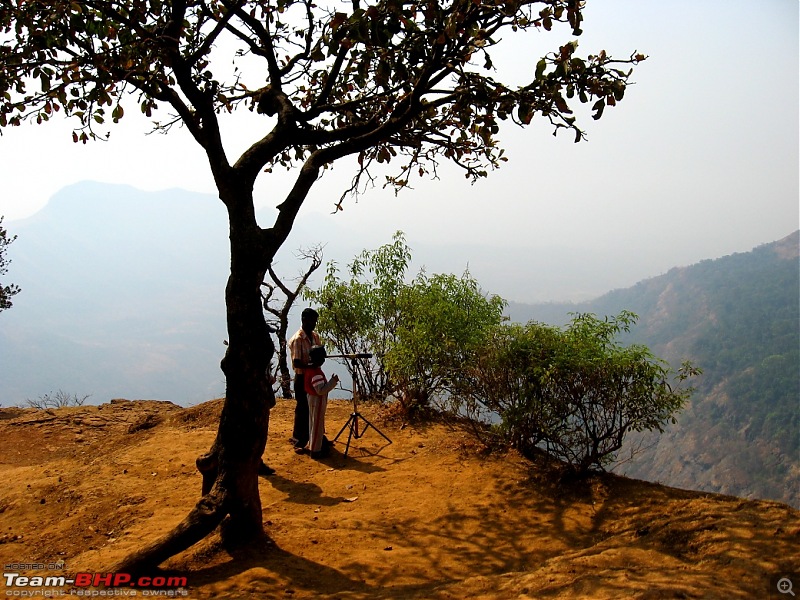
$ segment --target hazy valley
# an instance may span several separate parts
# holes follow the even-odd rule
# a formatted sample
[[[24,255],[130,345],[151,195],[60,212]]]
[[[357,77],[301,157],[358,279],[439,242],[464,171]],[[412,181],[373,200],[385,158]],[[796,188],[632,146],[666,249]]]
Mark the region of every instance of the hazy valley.
[[[9,407],[57,390],[88,398],[97,405],[113,398],[164,399],[186,406],[224,395],[224,382],[219,366],[226,334],[222,296],[227,275],[228,250],[224,211],[216,197],[173,190],[150,194],[125,186],[85,183],[62,190],[38,215],[12,224],[11,233],[20,236],[11,247],[11,279],[23,288],[12,309],[0,315],[0,404]],[[509,315],[516,321],[566,322],[569,312],[616,314],[624,308],[640,315],[640,321],[626,341],[647,344],[656,354],[673,362],[689,358],[705,371],[691,404],[663,436],[642,441],[647,449],[617,472],[677,486],[758,498],[772,498],[800,506],[799,382],[798,234],[746,252],[679,268],[581,304],[509,304]],[[463,270],[467,265],[489,293],[497,281],[481,276],[489,264],[503,264],[501,248],[473,254],[485,263],[424,250],[414,253],[430,272]],[[275,264],[281,275],[291,280],[302,267],[293,255],[298,247],[321,243],[312,218],[300,222]],[[324,259],[345,263],[363,248],[346,237],[326,247]],[[499,268],[501,278],[525,277]]]

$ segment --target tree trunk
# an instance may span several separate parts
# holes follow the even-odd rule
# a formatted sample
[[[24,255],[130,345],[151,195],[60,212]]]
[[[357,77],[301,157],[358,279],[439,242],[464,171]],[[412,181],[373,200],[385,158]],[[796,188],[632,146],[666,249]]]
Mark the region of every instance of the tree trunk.
[[[252,194],[253,185],[263,163],[258,163],[256,154],[246,153],[232,170],[209,155],[221,199],[227,208],[230,227],[231,268],[226,290],[226,307],[229,344],[221,365],[226,377],[226,397],[216,438],[210,450],[197,459],[197,466],[202,475],[202,497],[183,521],[159,540],[130,555],[110,570],[132,574],[154,568],[169,557],[186,549],[210,533],[229,516],[222,531],[224,541],[230,544],[240,544],[264,535],[258,484],[258,468],[266,444],[270,410],[276,402],[269,380],[268,368],[275,350],[264,316],[261,294],[261,284],[276,253],[289,234],[300,207],[320,172],[321,165],[334,160],[337,156],[325,156],[318,150],[304,164],[292,189],[278,208],[278,215],[272,229],[261,229],[257,224]]]
[[[227,533],[244,540],[263,533],[260,497],[258,493],[257,471],[266,445],[270,410],[275,403],[274,395],[269,379],[269,365],[275,350],[264,318],[260,293],[260,287],[272,256],[265,257],[262,246],[262,232],[253,221],[241,230],[231,216],[231,273],[226,290],[229,344],[221,366],[226,378],[226,398],[221,417],[217,438],[210,452],[214,458],[211,463],[217,467],[204,473],[204,493],[214,475],[214,482],[210,487],[222,486],[230,495],[228,511],[231,518]],[[202,458],[208,462],[209,454]]]
[[[269,264],[278,246],[278,241],[257,226],[254,215],[245,209],[240,215],[229,205],[231,252],[231,271],[226,288],[228,347],[220,365],[226,377],[226,396],[215,441],[209,451],[197,459],[197,466],[202,475],[202,496],[194,508],[178,526],[161,538],[127,557],[111,569],[116,572],[141,573],[155,567],[171,556],[186,549],[213,531],[218,525],[223,524],[222,535],[226,544],[238,545],[264,535],[258,483],[258,468],[266,445],[270,410],[276,404],[269,378],[269,365],[275,349],[263,315],[260,287]]]
[[[288,353],[288,342],[287,338],[288,330],[288,312],[286,317],[281,319],[277,335],[279,342],[278,365],[280,376],[280,387],[282,392],[283,398],[289,399],[293,399],[293,393],[291,387],[291,374],[289,369],[287,357]]]

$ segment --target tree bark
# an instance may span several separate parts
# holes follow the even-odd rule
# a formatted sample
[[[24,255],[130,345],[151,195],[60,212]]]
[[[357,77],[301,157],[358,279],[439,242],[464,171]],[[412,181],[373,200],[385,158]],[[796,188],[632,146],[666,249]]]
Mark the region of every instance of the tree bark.
[[[287,356],[288,352],[288,339],[287,341],[288,329],[287,320],[282,318],[277,332],[277,336],[279,341],[278,364],[278,370],[280,374],[280,387],[284,398],[289,399],[293,399],[293,393],[291,387],[291,376],[288,364]]]
[[[264,318],[261,300],[260,287],[270,263],[281,242],[271,232],[260,229],[255,220],[254,211],[245,208],[252,205],[251,193],[243,193],[244,198],[223,198],[229,210],[230,231],[231,269],[225,293],[227,310],[228,344],[221,366],[226,378],[226,395],[215,440],[208,452],[197,459],[197,466],[202,476],[202,497],[182,522],[161,538],[128,556],[111,569],[116,572],[141,573],[156,567],[166,559],[188,548],[212,532],[218,525],[223,524],[222,535],[226,544],[238,545],[263,536],[262,511],[258,487],[258,468],[266,445],[270,410],[276,402],[267,372],[275,349]]]

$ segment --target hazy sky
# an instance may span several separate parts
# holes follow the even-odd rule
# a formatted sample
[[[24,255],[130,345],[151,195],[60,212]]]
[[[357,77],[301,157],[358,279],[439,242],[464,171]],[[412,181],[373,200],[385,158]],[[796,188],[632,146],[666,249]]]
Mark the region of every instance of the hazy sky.
[[[546,122],[524,131],[509,125],[499,135],[510,161],[487,179],[471,187],[458,172],[443,170],[440,181],[416,181],[413,191],[398,195],[377,188],[335,217],[327,216],[351,172],[343,163],[318,184],[303,210],[305,215],[320,213],[364,240],[365,247],[389,241],[392,232],[402,228],[411,242],[431,246],[469,243],[508,247],[508,261],[523,265],[531,256],[553,256],[552,270],[565,269],[555,258],[563,254],[599,261],[592,269],[609,274],[599,291],[629,285],[673,267],[748,249],[783,237],[798,228],[798,0],[589,0],[578,53],[585,56],[603,49],[622,58],[637,50],[650,56],[637,69],[624,101],[596,123],[585,114],[582,122],[590,141],[574,145],[569,134],[553,138]],[[0,213],[13,234],[13,220],[32,215],[63,186],[85,179],[130,184],[149,191],[172,187],[214,193],[205,159],[186,131],[146,136],[146,123],[126,116],[123,126],[112,130],[111,142],[76,145],[71,142],[71,127],[64,121],[6,130],[0,140]],[[526,44],[513,38],[494,62],[521,80],[529,79],[539,54],[572,39],[568,27],[555,33],[533,33]],[[256,190],[262,206],[276,206],[287,179],[264,175]],[[229,149],[244,149],[258,121],[229,128]],[[546,299],[547,293],[525,295],[517,285],[496,292],[512,299]],[[577,288],[560,294],[575,299],[589,292]],[[541,273],[529,272],[532,281]]]

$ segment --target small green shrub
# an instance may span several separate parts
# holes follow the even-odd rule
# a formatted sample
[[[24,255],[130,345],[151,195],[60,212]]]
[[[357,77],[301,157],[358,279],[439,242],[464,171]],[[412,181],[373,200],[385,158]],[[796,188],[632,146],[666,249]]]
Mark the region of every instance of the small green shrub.
[[[476,280],[467,271],[459,277],[451,274],[439,274],[428,276],[422,271],[412,283],[401,290],[397,301],[398,309],[396,340],[386,351],[385,364],[395,393],[407,413],[427,408],[432,401],[440,400],[448,394],[466,366],[472,362],[476,350],[483,344],[493,328],[501,324],[505,303],[501,298],[484,294]]]
[[[475,428],[479,434],[509,443],[531,457],[538,447],[583,472],[595,467],[602,468],[612,461],[629,431],[663,430],[683,406],[693,390],[680,385],[700,371],[687,362],[676,372],[642,345],[622,347],[613,339],[621,332],[628,331],[637,318],[631,313],[623,312],[619,316],[602,320],[591,314],[577,315],[565,329],[534,323],[500,326],[476,355],[476,361],[464,372],[453,400],[455,408],[474,419],[495,421],[491,428]]]

